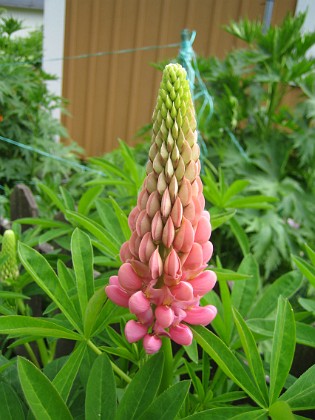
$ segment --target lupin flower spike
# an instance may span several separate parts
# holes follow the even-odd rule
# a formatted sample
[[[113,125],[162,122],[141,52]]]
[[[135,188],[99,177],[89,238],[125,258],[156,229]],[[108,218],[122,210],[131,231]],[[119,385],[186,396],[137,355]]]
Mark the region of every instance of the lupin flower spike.
[[[14,232],[11,230],[5,230],[2,241],[2,250],[0,254],[3,257],[5,257],[5,261],[0,265],[0,281],[4,283],[11,284],[16,280],[19,275],[18,265],[17,261],[16,238]]]
[[[143,339],[144,350],[149,354],[157,352],[162,344],[161,337],[166,336],[181,345],[191,345],[193,335],[188,325],[207,325],[215,318],[217,310],[211,305],[200,307],[200,299],[213,288],[216,281],[215,273],[206,269],[214,248],[209,240],[211,234],[210,215],[204,208],[205,202],[200,174],[199,148],[197,138],[195,113],[186,72],[179,64],[170,64],[165,67],[156,105],[153,115],[153,134],[146,171],[147,175],[137,201],[137,205],[130,214],[128,221],[132,234],[130,240],[124,243],[121,248],[120,256],[123,263],[118,272],[118,276],[112,276],[106,290],[107,296],[116,304],[127,307],[136,318],[127,322],[125,330],[126,338],[130,343]]]

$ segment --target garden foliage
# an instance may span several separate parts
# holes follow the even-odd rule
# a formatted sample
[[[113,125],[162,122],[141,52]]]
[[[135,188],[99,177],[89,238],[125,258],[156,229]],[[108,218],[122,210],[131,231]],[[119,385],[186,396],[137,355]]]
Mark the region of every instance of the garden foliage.
[[[214,98],[214,111],[209,123],[205,113],[200,116],[199,127],[208,150],[202,156],[202,178],[207,209],[210,213],[215,252],[210,264],[218,279],[216,288],[201,299],[201,306],[213,305],[219,310],[210,327],[192,326],[194,339],[189,346],[174,345],[152,356],[146,355],[141,342],[129,343],[124,336],[125,324],[135,317],[126,308],[117,306],[107,298],[104,289],[112,275],[116,275],[121,264],[119,253],[122,244],[130,239],[128,215],[137,202],[137,196],[144,178],[143,150],[133,149],[121,141],[119,150],[107,156],[89,159],[89,168],[97,171],[81,177],[83,188],[80,195],[65,185],[59,188],[44,182],[36,184],[40,198],[41,218],[23,219],[11,224],[18,241],[19,275],[0,284],[0,346],[0,398],[1,414],[8,418],[95,419],[271,419],[275,420],[314,418],[315,402],[315,324],[314,168],[314,91],[313,60],[306,57],[307,49],[315,43],[315,34],[301,34],[302,16],[287,18],[282,24],[263,35],[261,25],[246,21],[228,26],[229,32],[247,42],[247,48],[230,53],[225,60],[199,59],[200,72]],[[299,89],[301,96],[295,106],[285,105],[285,93]],[[8,274],[9,252],[1,251],[0,262]],[[38,246],[45,243],[51,244],[51,253],[41,254]]]

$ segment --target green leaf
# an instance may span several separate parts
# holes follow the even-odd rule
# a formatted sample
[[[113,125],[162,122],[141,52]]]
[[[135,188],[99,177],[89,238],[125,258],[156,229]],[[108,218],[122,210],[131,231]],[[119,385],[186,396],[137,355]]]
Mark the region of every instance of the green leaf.
[[[18,359],[18,372],[24,395],[35,417],[42,420],[63,419],[63,420],[72,419],[72,417],[67,407],[55,388],[46,376],[29,361],[20,357]]]
[[[229,220],[230,227],[240,246],[243,254],[245,256],[250,253],[250,247],[248,238],[244,230],[241,226],[237,221],[235,217],[234,217]]]
[[[284,420],[282,419],[290,420],[294,420],[295,418],[293,414],[289,405],[284,401],[276,401],[269,409],[269,414],[272,420]]]
[[[87,338],[93,335],[94,330],[93,329],[99,317],[102,310],[107,299],[103,286],[101,289],[97,290],[94,294],[90,299],[87,305],[84,318],[84,333]]]
[[[190,382],[186,380],[175,384],[158,396],[145,412],[140,416],[139,420],[168,420],[175,419],[188,393]]]
[[[144,411],[154,400],[160,385],[163,367],[163,353],[158,353],[150,358],[146,364],[141,368],[127,388],[124,394],[117,411],[117,415],[115,420],[129,420],[138,419]]]
[[[280,277],[272,284],[264,289],[263,293],[260,297],[256,302],[254,306],[250,311],[248,315],[249,318],[263,318],[271,315],[274,310],[277,308],[278,298],[280,295],[286,298],[290,298],[301,286],[303,281],[301,274],[295,271],[292,271],[285,274]]]
[[[210,210],[211,220],[211,226],[213,231],[223,224],[229,220],[235,215],[236,211],[234,210],[228,210],[224,211],[216,212]]]
[[[79,331],[81,322],[80,318],[66,291],[62,286],[56,274],[43,256],[36,251],[19,241],[18,248],[20,260],[28,272],[35,281],[42,289],[55,303],[67,318],[72,325]]]
[[[202,326],[192,326],[191,328],[198,343],[214,360],[226,375],[230,378],[248,394],[259,406],[264,407],[264,401],[261,396],[260,392],[257,388],[241,363],[232,352],[224,343],[223,341],[214,334]]]
[[[72,386],[76,377],[82,361],[86,350],[86,343],[82,341],[77,347],[70,355],[67,360],[53,380],[52,382],[59,394],[66,403],[72,387]]]
[[[4,291],[2,289],[0,292],[0,299],[29,299],[31,298],[27,296],[20,293],[8,291]]]
[[[0,416],[2,419],[9,420],[21,420],[25,419],[23,411],[21,402],[15,391],[8,383],[0,382],[0,405],[1,409]]]
[[[234,307],[233,312],[234,319],[238,332],[239,336],[241,340],[243,349],[244,349],[249,367],[258,389],[260,389],[263,400],[264,399],[266,406],[268,406],[268,391],[265,378],[265,374],[262,361],[259,353],[257,349],[255,340],[250,330],[246,324],[242,317]]]
[[[78,294],[82,315],[84,317],[87,305],[90,298],[94,293],[93,259],[93,254],[92,247],[89,236],[83,232],[76,228],[73,233],[71,240],[71,250],[73,263],[76,279],[77,288]]]
[[[63,262],[64,261],[58,260],[57,265],[58,277],[62,287],[67,291],[68,291],[75,288],[75,280],[74,276],[71,275],[69,270]]]
[[[214,408],[199,412],[184,418],[183,420],[221,420],[232,419],[236,415],[244,413],[246,414],[249,413],[254,415],[255,409],[254,407],[246,406],[235,406],[231,407],[222,407]],[[262,410],[256,410],[260,412]]]
[[[315,314],[315,300],[313,299],[302,298],[298,298],[298,301],[299,303],[306,311],[311,312],[314,314]],[[1,293],[0,295],[1,297]]]
[[[229,186],[227,190],[224,194],[222,199],[223,201],[223,207],[227,207],[229,206],[225,204],[230,200],[230,198],[238,194],[242,191],[248,186],[250,182],[247,180],[236,180]]]
[[[78,206],[78,212],[86,216],[93,205],[96,199],[104,189],[104,186],[94,186],[96,187],[89,188],[82,196],[79,201]]]
[[[125,241],[129,240],[131,235],[131,232],[128,223],[128,219],[126,215],[115,200],[111,197],[110,198],[111,202],[113,207],[118,221],[122,231],[124,235]]]
[[[185,350],[185,351],[189,357],[194,363],[198,363],[198,347],[196,341],[193,340],[191,344],[188,346],[183,346]]]
[[[241,273],[233,271],[228,269],[218,268],[212,268],[212,270],[216,273],[218,281],[240,281],[244,280],[251,279],[251,275]]]
[[[37,225],[42,227],[43,228],[66,228],[70,226],[66,223],[54,220],[38,218],[21,218],[15,221],[15,223],[17,223],[31,225]]]
[[[39,337],[50,337],[63,338],[73,340],[82,340],[82,337],[78,334],[60,325],[49,319],[45,319],[37,317],[24,316],[20,315],[10,315],[6,316],[0,316],[0,334],[9,334],[13,336],[20,336],[27,335]]]
[[[232,208],[241,208],[262,209],[271,209],[274,207],[268,203],[271,203],[277,201],[277,198],[273,197],[266,196],[260,195],[252,195],[254,196],[249,196],[237,199],[231,200],[228,202],[226,206]]]
[[[259,271],[259,267],[257,262],[253,255],[249,254],[248,253],[242,261],[239,267],[238,272],[240,274],[244,274],[250,276],[249,280],[235,282],[233,286],[231,295],[232,301],[233,306],[239,311],[242,316],[246,316],[252,306],[256,296],[260,281]]]
[[[110,361],[107,355],[104,353],[98,356],[94,362],[88,379],[86,392],[85,409],[85,416],[86,420],[103,419],[114,419],[116,414],[116,387],[115,380]]]
[[[77,224],[85,229],[98,239],[102,245],[102,248],[107,251],[105,252],[109,255],[115,258],[119,253],[119,247],[116,243],[115,238],[113,238],[111,234],[93,220],[87,217],[74,212],[67,211],[66,214],[67,217],[72,223]]]
[[[67,209],[70,210],[74,211],[75,209],[75,204],[73,198],[67,190],[63,187],[59,187],[59,189],[61,193],[63,200]]]
[[[43,193],[47,195],[55,206],[63,213],[65,213],[66,209],[65,205],[63,203],[56,194],[53,190],[46,185],[41,183],[38,183],[37,185]]]
[[[292,256],[292,260],[293,260],[297,267],[301,272],[309,281],[312,285],[314,288],[315,286],[315,267],[314,267],[309,263],[301,258],[297,256]]]
[[[274,332],[272,349],[271,353],[270,370],[270,403],[273,404],[277,399],[281,392],[286,380],[292,364],[295,347],[295,324],[294,313],[289,302],[282,297],[279,297],[278,306]]]
[[[288,388],[286,392],[285,392],[280,396],[279,400],[287,402],[290,406],[292,410],[302,410],[315,409],[315,385],[314,381],[315,375],[315,365],[313,365],[296,380],[292,386]]]
[[[315,251],[310,247],[306,244],[304,246],[307,254],[310,260],[314,267],[315,267]]]

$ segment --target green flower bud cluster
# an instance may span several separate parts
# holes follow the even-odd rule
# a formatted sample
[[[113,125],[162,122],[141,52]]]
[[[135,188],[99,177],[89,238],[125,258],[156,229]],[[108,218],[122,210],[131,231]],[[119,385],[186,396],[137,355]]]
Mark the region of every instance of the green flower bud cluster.
[[[4,257],[4,262],[0,266],[0,281],[7,284],[11,285],[16,280],[19,275],[19,272],[17,260],[17,255],[16,238],[14,232],[11,230],[6,230],[3,237],[2,244],[2,250],[0,254],[1,257]]]

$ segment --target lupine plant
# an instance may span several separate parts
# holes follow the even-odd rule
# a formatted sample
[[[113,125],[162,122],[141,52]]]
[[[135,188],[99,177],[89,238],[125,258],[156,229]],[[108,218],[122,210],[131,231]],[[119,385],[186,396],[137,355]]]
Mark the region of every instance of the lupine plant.
[[[136,315],[137,321],[133,320],[128,321],[125,331],[127,339],[131,343],[143,338],[143,344],[147,353],[151,354],[159,350],[162,344],[161,337],[165,336],[182,345],[191,345],[193,335],[187,324],[208,325],[216,315],[216,308],[212,305],[200,307],[200,298],[212,289],[216,281],[215,272],[205,269],[213,251],[213,247],[209,239],[211,233],[210,214],[204,209],[205,203],[200,176],[199,146],[197,142],[196,119],[186,72],[179,64],[169,64],[165,68],[153,117],[153,134],[144,183],[138,198],[137,206],[130,213],[128,221],[132,234],[130,239],[121,246],[120,254],[123,264],[120,268],[117,276],[112,276],[106,290],[108,297],[119,305],[129,307],[130,312]]]

